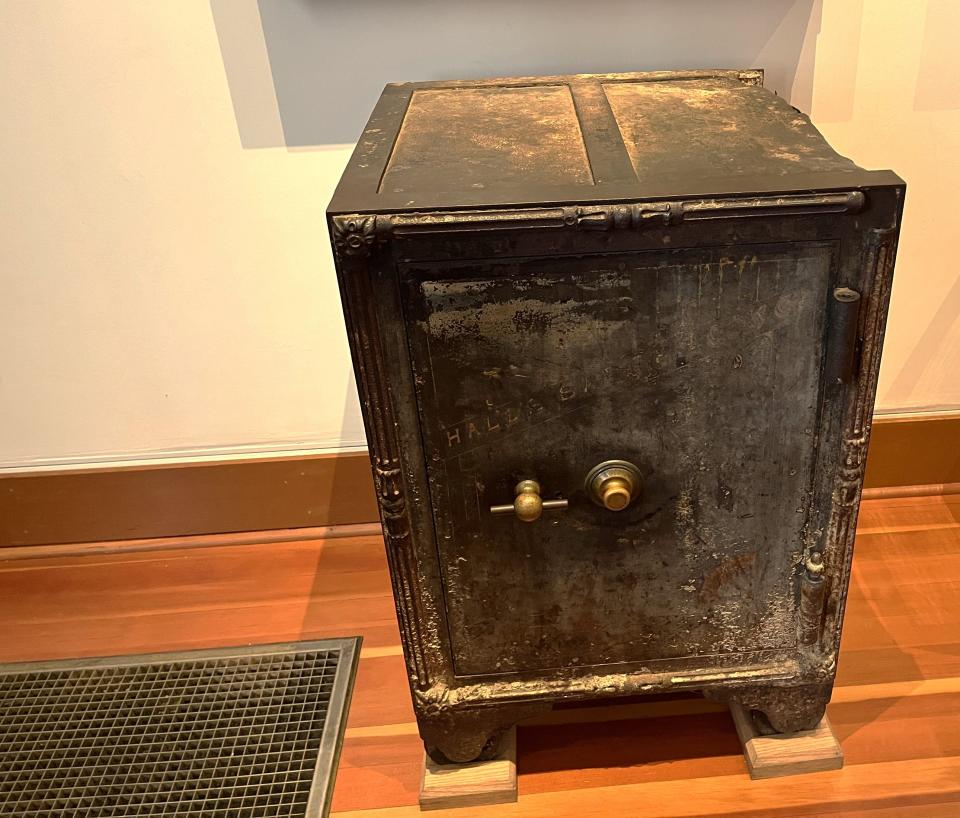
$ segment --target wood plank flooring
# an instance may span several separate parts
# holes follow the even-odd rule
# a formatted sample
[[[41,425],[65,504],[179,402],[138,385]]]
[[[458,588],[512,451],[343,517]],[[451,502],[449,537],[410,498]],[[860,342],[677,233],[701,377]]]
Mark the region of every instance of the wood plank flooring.
[[[873,500],[863,503],[837,687],[828,712],[847,759],[843,770],[768,781],[749,780],[732,720],[723,708],[701,699],[676,696],[555,712],[518,730],[519,803],[450,811],[449,816],[846,816],[850,818],[937,818],[960,815],[960,495]],[[409,700],[382,545],[378,536],[26,559],[0,558],[0,662],[183,649],[360,634],[365,641],[332,809],[343,818],[393,818],[416,815],[421,752]]]

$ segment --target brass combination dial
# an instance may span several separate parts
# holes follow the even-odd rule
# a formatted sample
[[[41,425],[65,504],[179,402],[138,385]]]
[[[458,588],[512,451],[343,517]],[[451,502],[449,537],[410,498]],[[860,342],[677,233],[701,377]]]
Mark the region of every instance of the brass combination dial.
[[[621,460],[607,460],[590,469],[585,481],[585,492],[597,504],[611,511],[622,511],[638,498],[642,490],[642,477],[638,468],[630,462]]]

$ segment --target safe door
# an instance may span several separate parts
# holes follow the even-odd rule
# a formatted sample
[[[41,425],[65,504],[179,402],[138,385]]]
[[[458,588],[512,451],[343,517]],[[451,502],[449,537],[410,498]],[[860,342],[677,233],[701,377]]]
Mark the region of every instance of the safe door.
[[[816,534],[808,529],[829,296],[837,249],[833,242],[796,242],[540,259],[407,263],[401,270],[403,300],[430,488],[450,644],[457,676],[531,673],[609,665],[675,670],[709,660],[719,665],[775,661],[796,651],[796,580],[802,552]]]

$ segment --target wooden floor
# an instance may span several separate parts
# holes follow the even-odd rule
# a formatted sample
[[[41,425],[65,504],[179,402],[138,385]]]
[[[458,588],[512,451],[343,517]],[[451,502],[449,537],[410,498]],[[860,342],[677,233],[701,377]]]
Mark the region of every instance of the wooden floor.
[[[561,711],[518,730],[519,804],[448,812],[449,816],[862,816],[871,818],[960,816],[960,496],[870,500],[863,505],[837,686],[828,713],[847,757],[844,770],[769,781],[749,780],[730,714],[702,699],[676,698],[616,706]],[[128,553],[0,561],[0,661],[131,653],[362,634],[364,645],[333,806],[335,814],[376,818],[415,815],[421,755],[404,674],[382,546],[376,536]]]

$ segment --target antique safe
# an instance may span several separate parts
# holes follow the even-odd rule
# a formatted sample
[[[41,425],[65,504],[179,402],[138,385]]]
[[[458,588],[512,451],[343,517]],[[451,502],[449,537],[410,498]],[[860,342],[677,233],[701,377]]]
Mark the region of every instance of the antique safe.
[[[831,149],[805,116],[763,86],[761,71],[717,70],[394,84],[384,90],[329,207],[328,220],[366,425],[410,687],[422,739],[433,758],[461,762],[491,755],[507,727],[558,702],[684,690],[738,702],[778,732],[815,727],[831,696],[905,185],[892,171],[865,171]]]

